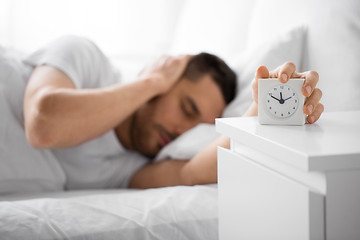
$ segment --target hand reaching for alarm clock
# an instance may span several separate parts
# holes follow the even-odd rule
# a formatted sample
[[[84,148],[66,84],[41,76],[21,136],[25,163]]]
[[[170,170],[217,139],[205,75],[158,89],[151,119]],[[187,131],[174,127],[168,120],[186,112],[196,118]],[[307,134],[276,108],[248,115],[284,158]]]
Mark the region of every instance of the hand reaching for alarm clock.
[[[315,71],[309,71],[301,73],[297,73],[295,64],[292,62],[287,62],[270,72],[265,66],[260,66],[257,70],[252,84],[253,92],[253,100],[254,100],[252,108],[257,110],[258,98],[258,80],[262,78],[278,78],[281,83],[285,83],[291,78],[304,78],[304,83],[301,90],[303,95],[307,98],[303,107],[304,113],[308,115],[306,119],[308,123],[315,123],[319,118],[324,110],[324,106],[320,102],[321,96],[322,98],[322,93],[320,89],[316,88],[316,86],[319,80],[319,74]],[[248,115],[252,115],[249,112]]]

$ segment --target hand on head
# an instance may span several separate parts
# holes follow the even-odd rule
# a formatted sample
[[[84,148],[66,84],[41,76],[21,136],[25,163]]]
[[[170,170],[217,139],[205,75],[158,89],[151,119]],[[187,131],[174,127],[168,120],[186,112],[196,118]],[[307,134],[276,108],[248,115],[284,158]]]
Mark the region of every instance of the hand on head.
[[[192,56],[193,55],[182,55],[178,56],[163,56],[140,72],[139,79],[143,80],[147,79],[156,83],[158,94],[163,94],[170,90],[181,77],[188,63]]]
[[[324,106],[319,102],[322,96],[322,91],[316,87],[319,80],[319,74],[315,71],[309,71],[301,73],[296,72],[296,67],[294,63],[290,62],[287,62],[270,72],[265,66],[260,66],[257,70],[252,84],[253,92],[253,96],[254,102],[258,103],[258,79],[263,78],[278,78],[280,82],[285,83],[291,78],[304,78],[305,80],[302,90],[303,95],[307,98],[304,105],[303,109],[304,113],[308,115],[307,119],[308,123],[315,123],[319,118],[324,110]]]

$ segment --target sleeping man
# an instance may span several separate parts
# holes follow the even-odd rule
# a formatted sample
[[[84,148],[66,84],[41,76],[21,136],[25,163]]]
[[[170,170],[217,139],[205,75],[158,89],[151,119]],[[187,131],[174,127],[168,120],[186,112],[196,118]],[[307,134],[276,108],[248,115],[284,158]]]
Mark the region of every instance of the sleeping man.
[[[229,147],[229,140],[225,137],[220,137],[188,161],[168,160],[154,163],[150,160],[167,144],[186,131],[200,123],[213,123],[215,118],[220,117],[225,107],[235,96],[236,77],[233,71],[218,57],[204,53],[192,56],[164,57],[142,71],[135,82],[123,84],[118,72],[95,44],[86,39],[78,37],[63,37],[25,58],[20,62],[6,56],[6,51],[0,52],[0,193],[6,193],[30,191],[50,191],[67,189],[106,188],[129,187],[142,188],[213,183],[217,181],[217,165],[216,156],[217,146]],[[309,123],[315,123],[323,111],[323,106],[320,102],[321,91],[316,88],[319,75],[315,72],[296,73],[294,64],[289,62],[270,72],[263,66],[258,68],[253,84],[253,103],[244,115],[251,116],[257,114],[257,78],[275,77],[284,83],[290,78],[305,78],[303,93],[307,98],[304,108]]]

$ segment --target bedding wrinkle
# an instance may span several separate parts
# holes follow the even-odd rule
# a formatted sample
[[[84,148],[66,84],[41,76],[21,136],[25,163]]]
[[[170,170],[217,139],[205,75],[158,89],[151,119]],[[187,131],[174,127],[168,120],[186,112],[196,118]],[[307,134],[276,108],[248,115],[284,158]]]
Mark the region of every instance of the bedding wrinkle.
[[[7,216],[13,220],[8,222],[10,224],[1,224],[0,220],[0,227],[2,235],[5,236],[13,231],[17,231],[16,235],[22,236],[23,233],[25,237],[28,231],[31,231],[34,236],[30,239],[41,239],[52,238],[56,237],[58,239],[68,239],[68,235],[57,226],[56,222],[52,221],[51,218],[46,213],[26,204],[22,204],[21,202],[15,206],[9,202],[8,202],[7,206],[0,206],[0,213],[4,211],[5,214],[0,214],[1,216],[6,216],[11,213],[11,216]],[[16,216],[23,216],[23,218],[19,218]],[[22,239],[22,237],[18,237],[20,238],[15,239]]]
[[[126,189],[109,191],[105,194],[104,190],[95,190],[77,194],[70,192],[54,194],[52,198],[39,198],[31,200],[9,201],[0,202],[0,236],[6,239],[25,239],[29,240],[68,239],[75,240],[86,239],[103,240],[124,239],[147,240],[167,240],[171,239],[186,240],[200,239],[213,240],[217,239],[217,188],[212,186],[196,186],[192,187],[178,186],[177,187],[159,188],[143,190]]]

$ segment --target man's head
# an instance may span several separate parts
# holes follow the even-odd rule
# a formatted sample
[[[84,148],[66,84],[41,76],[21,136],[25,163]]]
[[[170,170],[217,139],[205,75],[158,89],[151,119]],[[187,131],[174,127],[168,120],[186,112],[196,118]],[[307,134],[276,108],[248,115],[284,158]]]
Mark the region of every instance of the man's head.
[[[206,53],[201,53],[194,56],[189,62],[183,74],[182,78],[184,78],[195,82],[201,80],[204,75],[209,75],[219,88],[226,104],[230,103],[235,97],[236,85],[236,75],[224,61],[218,57],[214,55]]]
[[[220,117],[226,105],[235,97],[236,85],[236,75],[221,59],[213,55],[206,53],[201,53],[192,57],[184,71],[180,79],[172,89],[166,93],[156,97],[151,100],[138,109],[129,120],[129,143],[122,143],[127,147],[149,157],[154,157],[160,150],[164,146],[181,134],[200,123],[213,123],[215,118]]]

